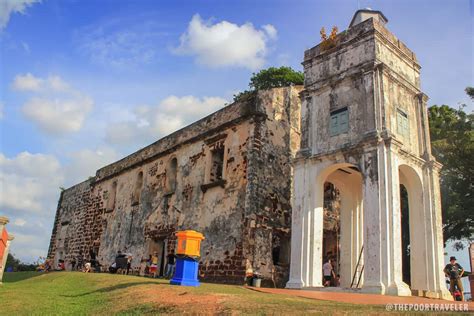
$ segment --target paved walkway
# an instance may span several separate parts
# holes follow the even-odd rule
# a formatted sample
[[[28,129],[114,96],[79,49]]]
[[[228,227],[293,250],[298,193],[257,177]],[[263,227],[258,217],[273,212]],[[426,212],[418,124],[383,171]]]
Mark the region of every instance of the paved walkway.
[[[276,294],[290,295],[312,299],[333,301],[356,304],[385,305],[390,304],[449,304],[453,303],[460,304],[468,304],[469,311],[474,311],[474,302],[456,302],[438,299],[432,299],[428,298],[411,296],[411,297],[390,296],[386,295],[369,294],[327,291],[305,290],[282,289],[268,288],[260,288],[248,287],[250,289],[265,293]]]

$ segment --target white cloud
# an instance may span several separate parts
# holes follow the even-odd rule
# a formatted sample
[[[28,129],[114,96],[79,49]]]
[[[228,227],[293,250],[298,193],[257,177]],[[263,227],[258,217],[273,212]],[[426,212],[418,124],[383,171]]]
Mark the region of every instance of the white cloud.
[[[4,106],[3,102],[0,101],[0,119],[1,121],[4,117]]]
[[[69,84],[63,80],[60,76],[56,75],[51,75],[46,78],[42,78],[36,77],[30,73],[20,74],[16,75],[11,86],[14,90],[21,91],[40,92],[44,93],[51,92],[62,92],[75,93],[75,90],[71,88]]]
[[[180,38],[180,46],[174,50],[176,53],[186,55],[195,55],[198,63],[213,67],[235,66],[248,68],[254,70],[263,66],[268,49],[267,45],[270,40],[275,40],[277,36],[277,32],[274,26],[268,24],[263,26],[261,30],[257,29],[250,23],[246,23],[241,26],[225,21],[214,24],[208,21],[203,21],[200,16],[196,14],[191,20],[187,30]]]
[[[106,134],[106,138],[109,143],[123,145],[135,143],[138,144],[145,144],[156,140],[183,127],[188,124],[209,114],[217,110],[225,105],[226,100],[218,97],[210,97],[198,98],[194,96],[188,96],[178,97],[173,95],[164,99],[157,106],[147,106],[147,105],[136,107],[130,115],[130,120],[111,123],[107,128]]]
[[[73,185],[81,182],[85,180],[90,176],[94,176],[98,169],[119,159],[119,154],[113,149],[109,147],[100,147],[94,150],[88,149],[84,149],[73,152],[68,155],[71,159],[69,164],[64,167],[65,177],[67,186]]]
[[[94,103],[91,98],[78,91],[73,88],[59,76],[55,75],[51,75],[46,78],[35,77],[30,73],[17,75],[13,81],[12,88],[19,91],[28,91],[36,93],[22,106],[22,111],[25,116],[32,121],[37,124],[40,129],[50,134],[57,134],[75,132],[79,131],[82,127],[86,117],[93,107]]]
[[[0,207],[10,209],[23,211],[27,213],[47,213],[50,208],[54,208],[54,201],[58,196],[59,188],[63,181],[63,177],[61,167],[59,162],[54,156],[41,154],[32,154],[28,152],[23,152],[12,158],[8,158],[0,153]]]
[[[265,30],[265,31],[269,37],[270,38],[274,40],[277,38],[277,32],[276,28],[272,25],[270,24],[268,24],[261,27]]]
[[[48,77],[47,82],[49,86],[49,88],[53,90],[53,91],[64,92],[73,91],[70,87],[68,83],[66,83],[60,76],[54,75],[52,75]]]
[[[34,233],[30,232],[34,225],[25,225],[20,227],[18,226],[11,226],[9,232],[14,235],[14,240],[11,245],[11,249],[10,252],[17,258],[26,263],[32,263],[37,261],[39,257],[46,257],[47,251],[49,244],[51,229],[42,229]]]
[[[25,14],[26,8],[36,3],[41,2],[40,0],[2,0],[0,3],[0,30],[4,29],[7,25],[9,21],[11,13],[18,13]]]
[[[17,218],[13,223],[13,225],[21,227],[25,226],[26,222],[25,220],[21,218]]]
[[[51,134],[59,134],[63,133],[76,132],[80,130],[84,122],[86,115],[89,113],[93,106],[93,102],[91,98],[84,96],[80,96],[72,99],[51,99],[34,97],[25,103],[22,109],[24,115],[28,118],[33,121],[44,131]]]
[[[97,169],[117,159],[118,155],[112,148],[103,147],[93,150],[87,148],[69,154],[70,159],[63,167],[55,156],[43,154],[32,154],[28,152],[23,152],[13,157],[9,158],[0,152],[0,214],[9,217],[8,231],[15,236],[11,252],[23,261],[32,262],[40,256],[46,256],[47,251],[61,186],[70,186],[83,181],[94,174]]]
[[[27,74],[20,74],[16,75],[12,84],[12,88],[19,91],[39,91],[42,89],[43,81],[41,78],[38,78],[34,76],[30,73],[25,73]]]

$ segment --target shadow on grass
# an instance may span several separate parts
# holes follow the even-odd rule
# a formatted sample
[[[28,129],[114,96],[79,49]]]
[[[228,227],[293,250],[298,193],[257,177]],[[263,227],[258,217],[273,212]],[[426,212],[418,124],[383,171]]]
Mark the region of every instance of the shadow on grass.
[[[98,289],[93,291],[83,293],[75,295],[61,295],[59,296],[72,298],[75,297],[80,297],[89,295],[97,293],[105,293],[117,290],[125,289],[133,286],[154,284],[150,282],[128,282],[130,283],[125,283],[107,287]]]
[[[6,272],[4,273],[2,282],[5,283],[12,283],[21,281],[39,276],[43,275],[45,273],[33,271],[27,271],[25,272]]]

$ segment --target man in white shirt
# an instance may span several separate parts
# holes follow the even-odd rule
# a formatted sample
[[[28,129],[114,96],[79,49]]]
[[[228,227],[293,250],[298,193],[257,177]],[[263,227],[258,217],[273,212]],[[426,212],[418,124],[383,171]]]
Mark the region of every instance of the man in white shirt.
[[[331,259],[329,259],[323,266],[323,270],[324,284],[323,284],[325,287],[330,286],[332,277],[334,277],[334,273]]]

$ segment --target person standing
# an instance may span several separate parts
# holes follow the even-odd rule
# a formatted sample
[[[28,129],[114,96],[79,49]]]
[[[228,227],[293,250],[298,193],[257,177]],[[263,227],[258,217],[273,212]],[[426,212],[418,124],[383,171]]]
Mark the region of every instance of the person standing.
[[[127,267],[126,274],[128,275],[131,269],[131,265],[133,257],[131,253],[127,253],[126,255],[127,261]]]
[[[324,284],[322,284],[326,287],[331,285],[331,281],[334,276],[334,272],[331,259],[329,259],[323,266],[323,272]]]
[[[175,268],[176,257],[173,251],[167,256],[167,267],[165,275],[165,277],[169,279],[173,277]]]
[[[450,259],[450,263],[447,264],[443,270],[447,278],[448,276],[450,280],[450,291],[454,298],[454,293],[456,292],[456,288],[460,293],[461,297],[461,301],[464,301],[464,297],[462,281],[461,278],[464,272],[464,270],[461,265],[456,262],[457,259],[453,256],[451,256]]]
[[[152,261],[152,255],[148,255],[150,256],[146,259],[145,263],[144,276],[148,277],[149,275],[150,277],[150,269]]]
[[[73,256],[70,263],[71,265],[71,271],[75,271],[76,265],[76,258],[74,257]]]
[[[83,253],[84,252],[80,251],[77,257],[77,269],[78,271],[82,271],[84,263],[84,260]]]
[[[150,273],[154,279],[155,278],[157,277],[158,261],[158,253],[156,252],[154,252],[151,259]]]

